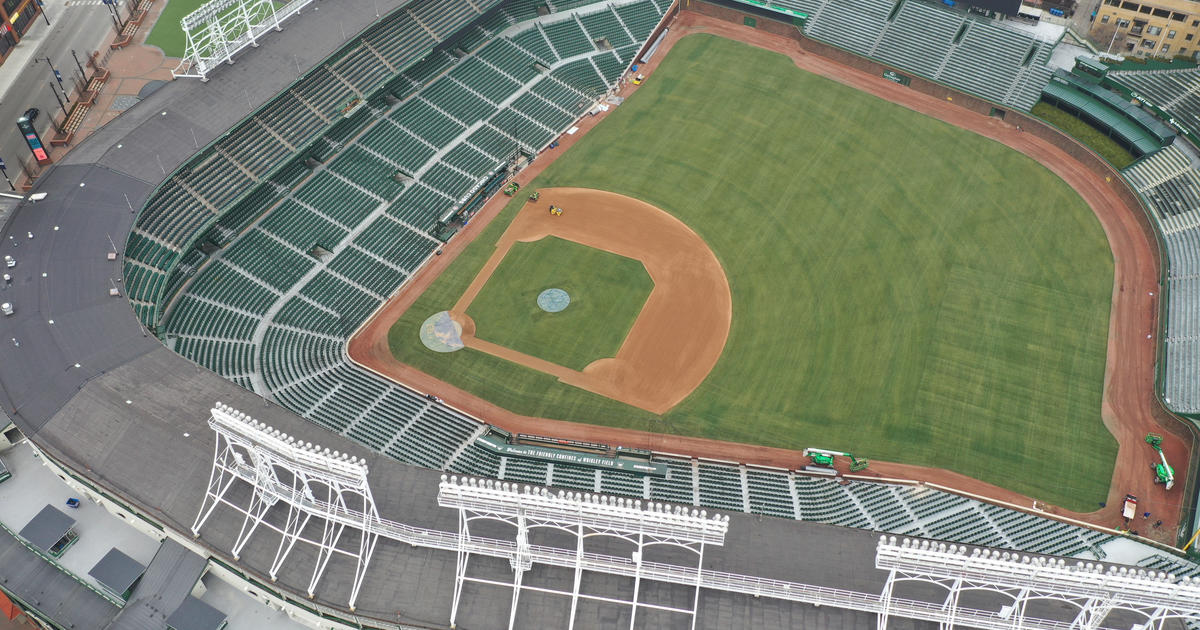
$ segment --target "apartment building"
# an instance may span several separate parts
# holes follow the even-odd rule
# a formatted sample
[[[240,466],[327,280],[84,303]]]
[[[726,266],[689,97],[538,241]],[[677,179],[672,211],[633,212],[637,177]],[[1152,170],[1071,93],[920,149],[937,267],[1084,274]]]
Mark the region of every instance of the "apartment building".
[[[1090,34],[1093,41],[1102,51],[1123,55],[1171,57],[1182,55],[1193,56],[1200,51],[1200,1],[1186,0],[1153,0],[1146,2],[1139,0],[1102,0],[1093,23]]]

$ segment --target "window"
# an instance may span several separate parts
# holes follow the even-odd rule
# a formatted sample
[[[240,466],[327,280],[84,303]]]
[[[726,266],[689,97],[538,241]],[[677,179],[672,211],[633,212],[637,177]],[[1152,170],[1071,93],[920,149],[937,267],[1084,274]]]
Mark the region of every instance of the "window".
[[[1141,44],[1143,48],[1152,49],[1154,48],[1155,44],[1154,40],[1144,39]]]
[[[1186,55],[1188,50],[1187,48],[1181,48],[1179,54],[1182,55]]]
[[[1173,39],[1176,37],[1177,31],[1175,30],[1169,30],[1168,33],[1167,38],[1169,39]]]
[[[1185,36],[1185,40],[1188,41],[1192,41],[1194,36],[1193,34],[1188,34]]]
[[[1200,20],[1193,20],[1192,22],[1192,26],[1195,27],[1200,27]]]
[[[1110,16],[1108,15],[1103,15],[1101,19],[1101,23],[1103,24],[1107,24],[1110,20]]]
[[[1158,36],[1162,34],[1162,28],[1155,26],[1150,26],[1146,28],[1147,35]]]
[[[1168,44],[1163,44],[1161,50],[1162,53],[1168,53],[1170,49],[1170,45]]]

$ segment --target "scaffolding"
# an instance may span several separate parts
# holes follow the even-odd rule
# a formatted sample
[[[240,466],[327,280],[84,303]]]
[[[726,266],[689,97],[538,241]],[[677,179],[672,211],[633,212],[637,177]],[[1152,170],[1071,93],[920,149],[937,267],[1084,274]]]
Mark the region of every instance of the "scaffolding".
[[[934,541],[882,536],[877,548],[876,567],[889,573],[881,595],[878,630],[885,630],[891,615],[937,621],[943,628],[966,627],[987,629],[1016,628],[1087,630],[1103,628],[1130,628],[1134,630],[1161,630],[1168,620],[1181,620],[1181,625],[1200,620],[1200,578],[1180,577],[1153,570],[1054,557],[1038,556]],[[896,585],[907,582],[931,585],[945,592],[942,602],[918,602],[894,598]],[[1031,614],[1029,604],[1049,602],[1071,613],[1059,620]],[[960,598],[970,592],[972,605],[964,605]]]
[[[570,626],[574,627],[577,603],[586,600],[631,606],[631,628],[641,608],[689,616],[694,629],[701,589],[877,614],[878,629],[885,630],[891,617],[931,621],[946,629],[965,627],[987,630],[1162,630],[1168,622],[1200,625],[1200,579],[1133,567],[1031,555],[925,540],[880,536],[874,560],[883,588],[871,592],[704,569],[705,548],[724,545],[730,519],[693,508],[596,494],[560,491],[476,478],[441,476],[437,502],[459,512],[458,532],[424,528],[381,518],[374,505],[365,461],[301,441],[218,403],[208,423],[217,435],[210,481],[192,530],[195,536],[220,505],[240,515],[242,524],[232,550],[236,559],[260,525],[282,535],[269,571],[274,580],[297,541],[319,549],[306,592],[312,597],[329,560],[336,554],[356,562],[348,606],[352,611],[379,539],[457,554],[450,623],[456,622],[466,583],[512,588],[508,628],[514,627],[520,593],[530,591],[570,598]],[[585,571],[633,579],[633,597],[624,599],[580,592]],[[641,586],[649,581],[694,589],[688,609],[640,601]],[[572,589],[552,589],[524,583],[524,575],[536,565],[574,569]],[[469,574],[472,556],[506,561],[513,574],[510,582]],[[644,556],[646,550],[660,547],[696,561],[689,563],[659,562]],[[310,521],[319,525],[320,537],[302,535]]]
[[[630,629],[634,627],[639,607],[689,615],[694,630],[702,580],[705,545],[723,545],[729,518],[693,508],[650,502],[586,493],[558,491],[491,480],[443,475],[438,494],[438,505],[459,510],[459,524],[456,572],[451,612],[451,627],[455,626],[464,583],[471,582],[512,588],[508,628],[514,628],[519,596],[525,590],[570,597],[571,605],[569,628],[573,628],[580,598],[631,606]],[[681,608],[639,601],[642,580],[648,577],[642,570],[645,550],[653,546],[666,546],[696,555],[696,565],[682,568],[679,578],[694,588],[691,608]],[[632,572],[634,582],[631,599],[625,600],[584,593],[580,589],[584,569],[597,570],[587,558],[586,542],[598,537],[627,543],[632,549],[624,573]],[[514,576],[511,584],[468,575],[468,563],[471,554],[478,545],[471,526],[478,521],[491,521],[511,526],[514,536],[515,552],[508,559]],[[559,555],[572,558],[568,566],[574,569],[573,589],[568,591],[522,584],[523,575],[538,561],[559,566],[563,564],[548,561],[545,552],[535,557],[531,550],[538,546],[530,540],[540,528],[573,534],[575,541],[574,547],[558,547]]]
[[[181,24],[185,39],[185,53],[180,63],[172,72],[173,77],[199,78],[206,82],[208,73],[222,63],[232,64],[234,55],[247,47],[257,47],[259,39],[270,30],[280,31],[282,21],[307,6],[313,0],[293,0],[277,7],[275,0],[211,0],[183,18]]]
[[[335,553],[355,558],[356,564],[349,602],[352,611],[378,538],[377,529],[371,525],[380,521],[367,479],[368,467],[355,457],[301,441],[219,403],[211,411],[209,426],[216,432],[213,465],[205,496],[192,529],[193,536],[199,536],[200,530],[218,505],[230,506],[242,515],[242,524],[232,550],[235,560],[260,525],[282,535],[268,574],[274,580],[297,541],[317,547],[317,555],[306,593],[311,599],[329,561]],[[228,499],[229,492],[239,478],[253,486],[248,505]],[[282,501],[288,508],[282,527],[266,520],[268,510]],[[305,529],[315,517],[322,535],[319,539],[306,537]],[[348,528],[357,535],[357,544],[341,545],[343,536]]]

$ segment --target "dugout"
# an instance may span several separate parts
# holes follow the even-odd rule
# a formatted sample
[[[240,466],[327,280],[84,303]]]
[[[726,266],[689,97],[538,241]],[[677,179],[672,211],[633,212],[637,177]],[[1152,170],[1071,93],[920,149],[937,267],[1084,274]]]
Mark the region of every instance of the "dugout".
[[[1137,157],[1153,152],[1173,141],[1176,134],[1160,121],[1118,95],[1096,84],[1058,69],[1043,90],[1042,100],[1072,114],[1110,137]]]

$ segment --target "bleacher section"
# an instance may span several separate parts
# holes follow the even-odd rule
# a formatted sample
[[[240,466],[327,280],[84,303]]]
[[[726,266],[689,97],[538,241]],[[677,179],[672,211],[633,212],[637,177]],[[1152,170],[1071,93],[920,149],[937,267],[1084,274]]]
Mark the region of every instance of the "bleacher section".
[[[1156,106],[1171,113],[1176,119],[1177,123],[1194,132],[1200,131],[1200,69],[1184,70],[1118,71],[1108,71],[1107,77],[1131,89],[1139,96]]]
[[[1153,210],[1167,248],[1167,313],[1165,337],[1164,398],[1170,408],[1183,413],[1200,413],[1200,173],[1195,152],[1178,139],[1173,145],[1137,162],[1124,171],[1125,176]]]
[[[812,38],[894,66],[902,70],[1002,104],[1028,111],[1036,104],[1053,70],[1048,64],[1057,41],[1044,41],[1027,32],[1001,22],[976,16],[921,0],[772,0],[766,4],[809,14],[804,34]],[[761,7],[763,3],[752,0],[737,0]]]
[[[637,48],[632,37],[646,38],[663,15],[654,2],[642,0],[619,6],[597,3],[513,25],[504,6],[469,28],[481,33],[467,55],[454,39],[455,55],[439,47],[395,76],[371,75],[380,93],[362,93],[350,118],[343,117],[308,143],[324,163],[262,189],[267,191],[236,203],[238,219],[219,214],[230,187],[223,178],[243,174],[242,187],[270,163],[290,159],[277,148],[240,166],[226,159],[240,150],[226,139],[208,160],[226,168],[196,184],[195,193],[221,199],[203,212],[182,213],[192,222],[167,239],[150,223],[130,237],[130,274],[151,273],[179,256],[169,245],[188,243],[187,229],[205,234],[199,241],[221,245],[187,286],[161,326],[160,333],[178,351],[231,380],[269,397],[315,422],[403,460],[437,469],[463,453],[483,473],[500,474],[501,463],[490,464],[464,447],[481,426],[349,364],[342,349],[348,336],[441,245],[431,231],[519,149],[536,152],[582,115],[618,77]],[[316,109],[339,106],[324,82],[355,81],[335,63],[320,64],[293,95]],[[515,463],[509,474],[546,483],[547,470]],[[132,284],[151,288],[133,297],[154,303],[162,287],[151,280]],[[600,483],[594,475],[564,468],[557,474],[564,479]],[[269,133],[239,127],[226,137],[246,140]],[[414,10],[410,16],[435,31],[439,28],[432,14]],[[622,50],[601,50],[594,39],[623,45]],[[613,479],[604,484],[616,488],[642,481]],[[585,35],[583,23],[591,24],[598,36]],[[623,25],[621,12],[628,16],[634,28]],[[212,219],[221,229],[204,227]]]
[[[126,250],[126,288],[140,321],[153,329],[160,323],[166,287],[177,288],[182,282],[179,262],[208,236],[235,233],[244,225],[237,223],[210,232],[226,212],[242,198],[257,194],[259,212],[278,199],[294,181],[272,177],[290,165],[284,156],[299,154],[377,89],[398,69],[407,68],[441,41],[476,18],[500,0],[483,0],[475,3],[438,0],[416,0],[411,4],[386,16],[199,153],[159,186],[139,215]],[[439,34],[436,39],[430,35],[430,28]]]
[[[393,77],[326,63],[249,120],[258,130],[237,127],[238,139],[272,138],[252,155],[227,136],[211,165],[255,190],[254,203],[233,200],[224,180],[191,170],[174,175],[149,204],[129,240],[127,270],[130,294],[145,322],[155,322],[165,274],[177,260],[199,271],[175,301],[160,333],[177,351],[249,389],[269,397],[318,424],[408,463],[456,472],[663,501],[1043,552],[1073,553],[1091,547],[1105,535],[925,488],[852,482],[844,486],[831,479],[720,462],[664,458],[668,473],[662,478],[502,456],[475,444],[485,425],[352,365],[343,352],[347,337],[430,256],[439,243],[430,234],[437,221],[518,148],[537,149],[574,120],[615,80],[668,7],[667,0],[638,0],[610,5],[577,0],[553,3],[558,10],[547,15],[542,1],[523,0],[504,4],[466,28],[471,40],[453,39],[456,55],[439,48]],[[424,43],[426,27],[444,37],[453,34],[440,13],[414,9],[386,22]],[[328,84],[345,79],[357,86],[377,81],[392,99],[361,89],[364,104],[348,119]],[[311,173],[295,156],[319,142],[325,162]],[[199,235],[221,248],[208,260],[189,245]],[[379,42],[371,48],[395,58],[408,44]],[[270,108],[278,103],[293,117],[287,125]],[[596,48],[597,38],[618,47],[610,51]],[[418,21],[416,35],[400,26]],[[220,211],[239,207],[236,220]],[[170,198],[189,206],[176,212]],[[286,162],[271,176],[272,163]],[[409,63],[389,62],[398,71]]]

